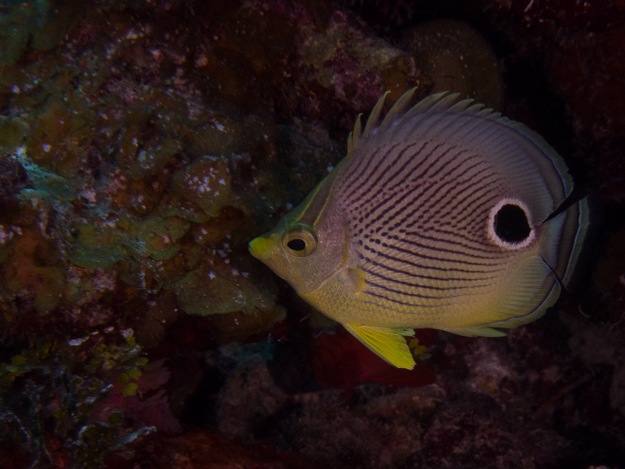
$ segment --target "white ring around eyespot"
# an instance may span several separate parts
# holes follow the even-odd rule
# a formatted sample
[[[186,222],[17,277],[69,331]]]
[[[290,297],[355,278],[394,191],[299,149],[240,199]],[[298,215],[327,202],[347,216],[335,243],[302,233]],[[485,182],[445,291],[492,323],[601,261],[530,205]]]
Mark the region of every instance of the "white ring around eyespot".
[[[495,244],[503,248],[511,250],[517,250],[529,246],[535,238],[535,230],[533,226],[531,210],[521,201],[517,199],[508,198],[504,198],[497,203],[490,211],[488,221],[488,235],[490,240]],[[517,206],[523,210],[527,218],[528,223],[530,227],[530,233],[528,237],[522,241],[517,243],[513,243],[500,239],[495,232],[494,225],[496,215],[504,205],[513,205]]]

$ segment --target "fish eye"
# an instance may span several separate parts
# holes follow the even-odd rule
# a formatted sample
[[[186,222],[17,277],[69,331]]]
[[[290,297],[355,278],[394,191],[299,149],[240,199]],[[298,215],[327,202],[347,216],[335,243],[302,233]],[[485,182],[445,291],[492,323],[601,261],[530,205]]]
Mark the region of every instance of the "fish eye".
[[[518,249],[529,245],[534,238],[534,234],[530,222],[530,214],[529,210],[525,204],[518,200],[510,199],[504,199],[497,204],[491,211],[489,219],[489,235],[490,239],[500,246],[509,249]]]
[[[316,249],[318,241],[312,229],[306,225],[299,224],[294,226],[284,233],[282,241],[283,246],[288,253],[297,257],[306,257],[313,253]]]
[[[304,251],[306,248],[306,241],[300,238],[295,238],[288,241],[287,246],[290,250],[295,251]]]

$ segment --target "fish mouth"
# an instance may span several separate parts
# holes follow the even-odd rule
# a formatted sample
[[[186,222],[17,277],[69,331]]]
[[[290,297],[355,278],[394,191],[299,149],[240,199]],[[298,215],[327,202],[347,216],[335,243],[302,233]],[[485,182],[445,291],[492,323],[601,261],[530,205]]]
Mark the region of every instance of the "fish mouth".
[[[248,247],[250,254],[259,260],[263,260],[266,256],[266,254],[270,251],[271,247],[274,243],[272,237],[262,236],[256,238],[249,242]]]

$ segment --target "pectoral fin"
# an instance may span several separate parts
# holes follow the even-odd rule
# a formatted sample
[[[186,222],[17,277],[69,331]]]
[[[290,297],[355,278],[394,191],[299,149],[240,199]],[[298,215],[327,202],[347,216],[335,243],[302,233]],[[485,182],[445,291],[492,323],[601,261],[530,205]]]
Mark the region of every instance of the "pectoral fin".
[[[353,293],[356,294],[360,293],[365,290],[366,286],[366,273],[362,269],[358,268],[354,269],[351,268],[347,269],[345,274],[347,280],[346,285],[349,285]]]
[[[415,361],[403,336],[412,336],[415,332],[411,329],[388,328],[369,326],[351,323],[347,323],[343,326],[358,339],[362,343],[387,362],[399,368],[403,368],[411,370],[415,365]]]

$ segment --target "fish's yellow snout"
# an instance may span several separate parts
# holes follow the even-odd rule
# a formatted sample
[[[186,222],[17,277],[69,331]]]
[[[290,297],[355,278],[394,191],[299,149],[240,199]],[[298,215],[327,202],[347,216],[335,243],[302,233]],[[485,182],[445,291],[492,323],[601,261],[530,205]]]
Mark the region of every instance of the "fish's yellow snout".
[[[274,242],[272,238],[264,236],[260,236],[252,240],[248,245],[249,251],[255,258],[259,259],[263,259],[269,251]]]

